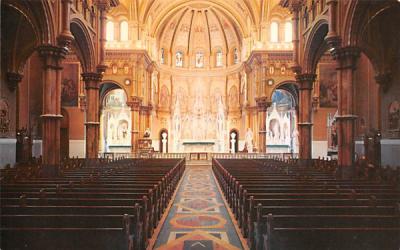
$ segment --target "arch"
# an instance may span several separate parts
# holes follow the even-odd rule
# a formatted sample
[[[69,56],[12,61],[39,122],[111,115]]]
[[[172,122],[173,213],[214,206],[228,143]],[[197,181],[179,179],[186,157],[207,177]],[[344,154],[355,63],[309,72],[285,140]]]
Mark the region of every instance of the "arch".
[[[273,21],[272,23],[271,21],[270,30],[270,42],[275,43],[279,42],[279,23],[277,21]]]
[[[90,33],[84,23],[80,19],[75,17],[71,19],[70,26],[71,32],[75,39],[73,43],[77,50],[77,54],[82,64],[83,72],[94,72],[96,67],[95,62],[96,59],[94,51],[94,45],[90,35]]]
[[[120,89],[124,90],[126,96],[129,97],[127,90],[123,87],[123,85],[116,81],[112,80],[103,80],[100,84],[99,90],[100,100],[99,98],[100,102],[98,103],[102,103],[104,98],[107,94],[110,91],[116,89]]]
[[[289,81],[285,81],[281,82],[275,86],[274,90],[271,93],[270,100],[272,100],[272,97],[275,91],[275,90],[280,89],[288,91],[293,97],[295,102],[295,106],[298,107],[299,105],[299,89],[297,83],[294,81],[293,81],[287,80]]]
[[[34,2],[26,1],[16,1],[6,0],[1,2],[3,18],[2,27],[5,27],[4,31],[8,34],[2,36],[2,45],[8,49],[3,50],[3,55],[6,59],[4,65],[6,71],[22,73],[27,60],[35,50],[37,46],[44,44],[55,44],[54,24],[51,20],[52,14],[51,7],[47,1]],[[13,30],[7,33],[7,28],[12,29]]]
[[[303,73],[316,73],[316,66],[319,59],[322,55],[328,48],[328,47],[325,41],[325,38],[328,32],[328,20],[324,18],[319,18],[321,19],[317,20],[310,33],[305,43],[305,49],[303,61],[302,66],[304,64]]]
[[[160,131],[159,136],[160,141],[159,144],[159,150],[162,154],[163,153],[168,153],[168,146],[169,134],[167,129],[166,128],[162,128]],[[166,133],[167,134],[166,139],[167,140],[166,143],[166,151],[164,152],[163,143],[163,133]]]
[[[288,43],[288,42],[292,42],[293,38],[292,33],[293,35],[292,26],[292,22],[290,21],[286,21],[284,27],[284,41]]]
[[[236,134],[235,138],[236,142],[235,140],[235,146],[234,144],[235,150],[234,148],[235,153],[238,152],[239,152],[239,130],[235,128],[234,128],[230,130],[229,135],[229,147],[231,151],[232,146],[230,142],[231,136],[232,133]]]
[[[106,38],[107,42],[114,41],[115,35],[114,22],[110,20],[108,22],[107,20],[106,27]]]
[[[394,1],[382,1],[373,5],[367,4],[359,0],[353,0],[349,5],[346,17],[345,18],[345,27],[342,33],[343,46],[354,46],[360,48],[365,54],[371,62],[376,72],[385,71],[385,60],[394,52],[389,50],[394,47],[393,43],[398,44],[400,39],[396,35],[390,36],[385,36],[377,33],[372,35],[370,31],[366,33],[367,29],[381,30],[386,30],[386,33],[395,34],[398,29],[396,25],[399,21],[399,16],[400,6],[398,2]],[[388,14],[395,17],[398,19],[387,23],[384,19]],[[391,38],[391,41],[381,39]],[[368,39],[365,36],[367,33]]]

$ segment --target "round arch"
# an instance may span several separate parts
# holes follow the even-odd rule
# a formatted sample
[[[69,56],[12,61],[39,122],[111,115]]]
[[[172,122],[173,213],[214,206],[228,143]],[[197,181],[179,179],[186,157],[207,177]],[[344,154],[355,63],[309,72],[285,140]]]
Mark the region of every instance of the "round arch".
[[[95,68],[95,58],[94,47],[93,42],[86,27],[82,21],[78,18],[75,17],[71,19],[70,27],[71,31],[75,39],[73,42],[73,44],[76,48],[77,55],[81,62],[83,70],[83,72],[94,72]]]
[[[4,57],[6,57],[6,67],[8,72],[15,72],[22,73],[27,60],[33,53],[39,45],[46,44],[55,44],[54,29],[51,19],[51,8],[47,2],[34,3],[29,1],[3,1],[2,4],[3,14],[2,18],[3,22],[2,26],[7,27],[3,30],[8,33],[2,37],[2,42],[7,49],[3,51]],[[13,29],[12,32],[7,32],[7,28]]]
[[[298,107],[299,105],[299,91],[297,83],[294,81],[284,81],[278,84],[277,84],[273,91],[271,93],[270,100],[272,100],[272,97],[275,91],[275,90],[280,89],[288,91],[294,98],[295,102],[295,106]]]
[[[125,93],[126,96],[129,97],[127,90],[123,87],[123,85],[116,81],[112,80],[103,80],[100,84],[99,90],[100,102],[101,103],[108,92],[115,89],[122,89]]]
[[[327,42],[326,44],[325,39],[328,32],[328,19],[322,18],[317,21],[306,40],[303,61],[302,66],[304,64],[303,73],[315,73],[318,60],[322,55],[328,48]]]

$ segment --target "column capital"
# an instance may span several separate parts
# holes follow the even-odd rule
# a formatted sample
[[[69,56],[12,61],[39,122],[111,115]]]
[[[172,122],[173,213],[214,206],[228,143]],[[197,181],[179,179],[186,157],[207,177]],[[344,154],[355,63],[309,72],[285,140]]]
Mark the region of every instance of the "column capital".
[[[301,11],[302,5],[300,2],[296,2],[296,1],[292,3],[291,3],[289,7],[289,10],[293,13],[299,13]]]
[[[344,69],[348,68],[355,69],[357,61],[360,56],[361,52],[361,50],[357,47],[347,46],[349,47],[334,48],[331,50],[331,54],[333,58],[333,59],[337,61],[339,65],[339,69]]]
[[[60,47],[48,44],[44,45],[42,45],[37,48],[39,56],[43,59],[45,64],[45,68],[51,68],[57,70],[61,70],[62,68],[60,65],[60,61],[65,58],[68,53],[69,52],[67,47]]]
[[[105,0],[98,0],[96,4],[99,10],[100,11],[107,12],[110,8],[110,6],[109,1]]]
[[[24,75],[14,72],[7,72],[6,77],[7,77],[8,87],[11,90],[9,91],[14,91],[17,87],[20,81],[22,80],[23,76]]]
[[[81,75],[85,83],[85,88],[88,89],[97,89],[99,88],[99,84],[102,79],[103,75],[101,73],[89,72],[84,72],[86,73],[82,73]]]
[[[379,73],[375,76],[375,80],[381,88],[382,88],[383,92],[387,92],[389,89],[391,85],[392,81],[392,73],[390,72],[385,72],[383,73]]]
[[[271,102],[269,101],[267,96],[262,96],[264,97],[259,97],[255,99],[257,104],[257,109],[259,112],[263,112],[267,110],[267,108],[271,106]]]
[[[295,76],[297,83],[298,81],[299,86],[299,90],[312,90],[313,88],[313,84],[316,78],[316,74],[306,73],[302,74],[298,74]]]

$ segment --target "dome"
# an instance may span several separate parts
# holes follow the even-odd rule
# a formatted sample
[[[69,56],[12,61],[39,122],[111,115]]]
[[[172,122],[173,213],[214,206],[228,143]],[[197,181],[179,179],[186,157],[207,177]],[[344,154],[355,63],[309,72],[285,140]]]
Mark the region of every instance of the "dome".
[[[175,12],[171,17],[164,21],[161,29],[159,29],[158,36],[159,60],[160,64],[169,65],[173,67],[192,68],[206,68],[222,67],[237,64],[240,60],[240,48],[243,37],[233,20],[225,13],[214,7],[198,4],[183,7]]]

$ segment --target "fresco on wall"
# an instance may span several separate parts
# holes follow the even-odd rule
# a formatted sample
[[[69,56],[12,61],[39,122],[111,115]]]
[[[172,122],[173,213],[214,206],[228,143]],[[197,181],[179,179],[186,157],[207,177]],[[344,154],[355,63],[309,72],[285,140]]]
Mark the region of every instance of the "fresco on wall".
[[[9,130],[9,125],[10,121],[9,116],[9,107],[7,101],[4,99],[0,99],[0,134],[4,134],[8,132]]]
[[[64,63],[63,66],[62,77],[61,94],[62,102],[62,106],[70,106],[74,107],[78,106],[78,102],[79,76],[79,64],[77,63]]]
[[[335,64],[320,64],[319,67],[319,71],[320,95],[320,107],[337,107],[338,102],[337,85],[337,73],[336,69]]]
[[[398,101],[394,101],[389,105],[388,120],[388,126],[389,130],[399,130],[400,128],[400,102]]]
[[[170,97],[169,92],[167,86],[163,85],[161,88],[160,97],[160,106],[165,108],[169,107],[169,101]]]

